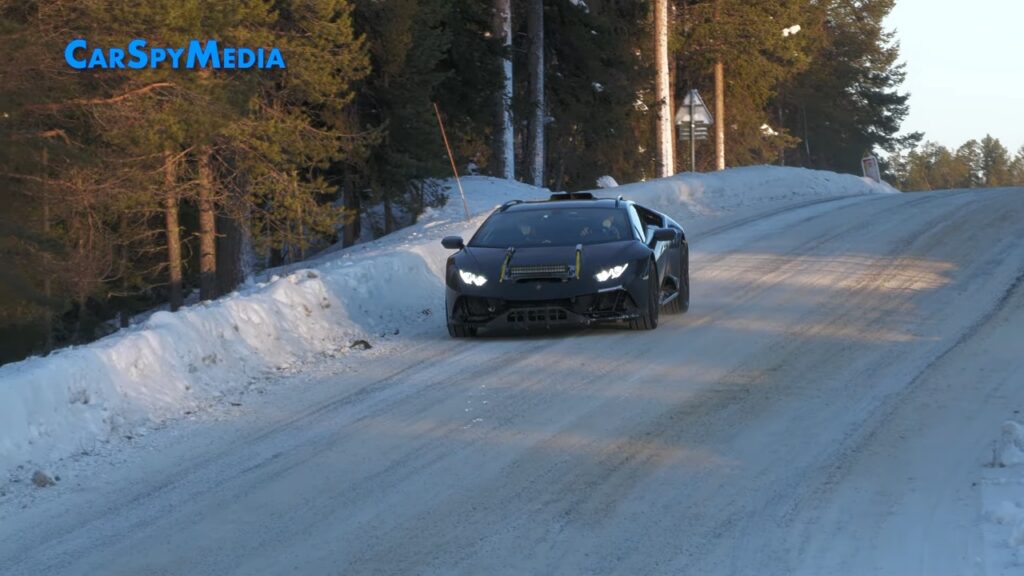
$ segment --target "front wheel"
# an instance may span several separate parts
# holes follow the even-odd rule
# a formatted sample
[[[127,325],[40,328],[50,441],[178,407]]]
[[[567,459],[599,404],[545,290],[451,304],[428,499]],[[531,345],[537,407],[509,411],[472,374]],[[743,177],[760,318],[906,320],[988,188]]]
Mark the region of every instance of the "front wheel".
[[[457,324],[453,324],[449,323],[447,324],[449,335],[453,338],[459,338],[476,337],[478,328]]]
[[[650,264],[648,278],[648,296],[646,310],[642,312],[640,317],[630,321],[630,327],[635,330],[652,330],[658,327],[659,312],[661,307],[660,298],[660,289],[656,267],[653,261]]]
[[[461,324],[453,323],[451,316],[455,316],[458,313],[453,308],[452,311],[447,318],[447,327],[450,337],[455,338],[460,338],[475,337],[477,334],[478,328]],[[450,309],[448,300],[448,296],[446,294],[446,309]]]

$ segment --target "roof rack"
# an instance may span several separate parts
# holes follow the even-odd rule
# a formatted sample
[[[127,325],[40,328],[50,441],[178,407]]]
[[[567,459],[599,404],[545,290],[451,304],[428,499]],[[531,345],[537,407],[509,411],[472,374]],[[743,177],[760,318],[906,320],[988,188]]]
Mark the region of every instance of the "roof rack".
[[[555,201],[568,200],[590,200],[595,199],[592,193],[586,192],[567,192],[563,193],[552,193],[549,200]]]
[[[518,199],[514,199],[504,203],[499,209],[500,212],[503,212],[509,208],[509,207],[523,202],[523,200]]]

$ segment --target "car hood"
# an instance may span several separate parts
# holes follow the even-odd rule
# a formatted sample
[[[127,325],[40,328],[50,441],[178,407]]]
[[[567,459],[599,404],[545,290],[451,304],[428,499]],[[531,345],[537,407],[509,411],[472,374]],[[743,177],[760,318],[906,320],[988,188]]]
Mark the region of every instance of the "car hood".
[[[620,265],[643,258],[650,254],[650,250],[638,241],[628,240],[623,241],[581,246],[581,274],[594,274],[607,267]],[[539,246],[516,248],[510,262],[511,265],[575,265],[576,253],[576,246]],[[508,248],[478,247],[468,246],[456,256],[456,265],[497,279],[507,254]]]

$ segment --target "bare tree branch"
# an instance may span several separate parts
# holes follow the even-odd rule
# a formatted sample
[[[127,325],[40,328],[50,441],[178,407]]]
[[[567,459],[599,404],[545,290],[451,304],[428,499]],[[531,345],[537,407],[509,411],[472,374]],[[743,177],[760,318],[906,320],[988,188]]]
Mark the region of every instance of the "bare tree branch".
[[[104,98],[90,98],[74,99],[62,102],[32,105],[27,107],[27,110],[34,111],[54,111],[75,106],[105,105],[118,103],[132,97],[148,93],[157,89],[176,86],[173,82],[163,81],[149,84],[112,97]]]

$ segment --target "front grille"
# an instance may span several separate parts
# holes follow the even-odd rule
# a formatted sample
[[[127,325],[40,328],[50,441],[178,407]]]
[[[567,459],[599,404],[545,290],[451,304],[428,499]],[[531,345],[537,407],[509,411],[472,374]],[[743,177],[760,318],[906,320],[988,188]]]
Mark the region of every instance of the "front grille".
[[[636,304],[626,290],[615,290],[607,292],[585,295],[576,299],[575,311],[593,318],[598,318],[622,315],[636,308]]]
[[[546,264],[542,265],[513,265],[509,267],[508,274],[513,279],[544,277],[553,277],[551,276],[563,277],[569,275],[569,266],[564,264]]]
[[[549,322],[566,321],[568,318],[568,314],[565,309],[559,308],[528,308],[524,309],[516,309],[509,312],[507,316],[508,323],[530,323]]]

